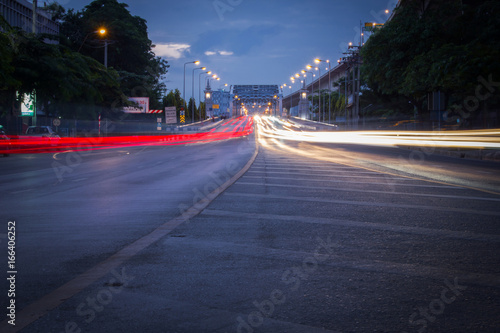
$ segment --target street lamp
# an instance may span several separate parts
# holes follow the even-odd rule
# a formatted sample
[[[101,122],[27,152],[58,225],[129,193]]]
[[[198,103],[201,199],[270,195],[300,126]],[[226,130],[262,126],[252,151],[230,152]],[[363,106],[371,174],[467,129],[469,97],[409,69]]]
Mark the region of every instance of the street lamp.
[[[192,123],[194,123],[194,110],[193,110],[195,102],[194,95],[194,74],[195,70],[206,70],[206,67],[200,67],[198,68],[194,68],[192,72],[192,94],[191,98],[193,99],[193,103],[191,108],[192,116]]]
[[[184,108],[184,110],[186,106],[185,93],[185,83],[186,69],[186,65],[189,64],[193,64],[197,65],[201,62],[199,61],[190,61],[192,62],[187,62],[184,64],[184,68],[183,85],[183,92]]]
[[[104,39],[104,64],[105,68],[107,68],[108,50],[108,40],[106,39]],[[106,29],[102,28],[98,30],[98,32],[101,36],[105,36],[107,32]]]
[[[206,85],[209,85],[210,84],[210,80],[212,79],[216,79],[217,78],[217,74],[212,74],[211,76],[207,77],[206,81]]]
[[[107,34],[107,30],[105,28],[101,28],[98,30],[90,32],[86,35],[79,48],[78,51],[79,52],[90,34],[94,33],[99,35],[104,36]],[[104,41],[105,52],[104,57],[104,65],[107,69],[107,50],[108,42],[106,38]]]
[[[319,71],[318,93],[319,97],[319,119],[317,119],[321,122],[321,87],[321,71],[320,67],[318,67]],[[321,60],[317,58],[316,60],[315,58],[315,62],[319,64],[319,63],[323,61]],[[324,118],[323,116],[323,120],[324,122]]]
[[[204,75],[213,73],[210,71],[205,71],[207,72],[203,72],[199,74],[199,100],[201,104],[201,76]],[[201,116],[201,112],[200,110],[199,118],[200,122],[202,118]]]
[[[320,62],[324,62],[328,63],[329,79],[328,88],[329,86],[329,116],[328,121],[330,124],[331,112],[331,64],[329,60],[322,60],[317,58],[316,60],[315,58],[315,62],[320,63]]]
[[[313,88],[314,90],[313,78],[312,78],[311,85],[311,94],[312,107],[314,111],[314,99],[313,92],[314,94]],[[320,71],[318,67],[314,67],[310,65],[308,65],[305,67],[311,71],[308,72],[312,73],[312,77],[313,77],[316,75],[312,72],[312,69]],[[318,120],[320,120],[320,99],[319,92],[320,88],[318,84],[318,99],[319,97],[318,104]],[[319,73],[320,76],[319,79],[321,78],[321,74]]]

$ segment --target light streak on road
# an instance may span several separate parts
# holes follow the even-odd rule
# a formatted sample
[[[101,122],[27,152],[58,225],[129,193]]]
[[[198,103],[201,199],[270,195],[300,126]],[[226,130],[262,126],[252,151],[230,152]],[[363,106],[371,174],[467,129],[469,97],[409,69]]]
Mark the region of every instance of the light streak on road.
[[[285,140],[305,142],[328,143],[355,144],[387,146],[403,146],[442,147],[451,148],[500,149],[500,129],[486,130],[467,130],[448,132],[414,131],[351,131],[347,132],[339,131],[332,132],[302,131],[291,131],[290,125],[267,117],[263,118],[259,117],[255,119],[258,126],[259,134],[265,137]],[[274,123],[280,123],[284,129],[278,129]]]
[[[24,136],[16,137],[10,137],[10,140],[4,140],[0,141],[0,154],[18,154],[51,153],[65,151],[83,151],[145,146],[155,146],[178,145],[194,143],[203,143],[230,139],[250,135],[253,131],[253,119],[250,117],[243,117],[231,121],[235,127],[229,127],[223,132],[212,131],[199,133],[171,135],[138,135],[114,137],[86,137],[64,138],[49,138]]]

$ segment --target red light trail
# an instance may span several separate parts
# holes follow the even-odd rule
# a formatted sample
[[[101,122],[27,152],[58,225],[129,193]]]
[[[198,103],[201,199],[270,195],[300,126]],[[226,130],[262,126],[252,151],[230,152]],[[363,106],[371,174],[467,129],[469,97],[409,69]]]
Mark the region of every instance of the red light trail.
[[[164,135],[139,135],[104,137],[89,137],[45,138],[25,136],[14,137],[10,135],[9,140],[0,140],[0,154],[20,154],[49,153],[65,151],[69,150],[74,151],[82,151],[130,147],[147,146],[155,146],[178,145],[200,142],[210,142],[230,139],[250,135],[253,131],[253,117],[242,117],[234,120],[233,130],[218,133],[216,128],[206,132],[186,134]]]

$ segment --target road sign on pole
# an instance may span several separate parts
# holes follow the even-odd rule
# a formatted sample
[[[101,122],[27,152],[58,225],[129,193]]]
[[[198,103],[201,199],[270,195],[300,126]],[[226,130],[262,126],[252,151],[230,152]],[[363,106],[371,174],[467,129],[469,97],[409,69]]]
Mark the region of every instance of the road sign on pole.
[[[162,118],[157,118],[157,130],[161,131],[162,129]]]
[[[168,124],[173,124],[177,123],[176,108],[177,107],[174,106],[170,107],[165,107],[165,123]]]
[[[185,123],[185,112],[183,107],[181,107],[180,112],[180,121],[181,123]]]

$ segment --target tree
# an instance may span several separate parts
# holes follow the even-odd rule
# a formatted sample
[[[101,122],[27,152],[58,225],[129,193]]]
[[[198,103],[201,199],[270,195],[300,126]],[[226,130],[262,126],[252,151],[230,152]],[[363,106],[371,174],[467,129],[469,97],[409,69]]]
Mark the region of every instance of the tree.
[[[364,79],[371,90],[381,95],[394,97],[401,96],[410,101],[422,112],[425,107],[425,102],[428,94],[439,90],[445,94],[448,106],[462,103],[467,96],[474,96],[479,76],[500,78],[500,65],[498,61],[500,54],[500,4],[496,1],[451,1],[437,0],[430,3],[428,7],[419,6],[419,1],[401,1],[392,20],[370,37],[361,51],[364,63],[362,68]],[[499,95],[497,90],[495,95],[487,103],[498,103]]]
[[[0,32],[0,114],[12,116],[12,106],[15,99],[15,91],[21,86],[22,82],[15,77],[15,72],[16,68],[14,66],[13,61],[16,55],[16,48],[12,41],[15,39],[15,31],[7,23],[3,16],[0,16],[0,22],[1,26],[7,33]]]
[[[199,113],[201,113],[201,119],[204,120],[206,119],[206,109],[205,104],[204,102],[200,102],[199,107]]]
[[[148,37],[146,20],[138,16],[132,16],[127,9],[128,5],[124,3],[119,3],[115,0],[95,0],[88,5],[80,12],[69,11],[63,18],[63,22],[61,26],[61,31],[71,48],[102,62],[104,55],[103,47],[106,39],[108,46],[108,67],[113,67],[119,73],[123,92],[128,96],[149,97],[153,107],[158,107],[165,88],[161,78],[168,72],[169,64],[164,60],[155,56],[152,50],[154,46]],[[106,30],[105,35],[100,36],[95,32],[102,28]]]
[[[194,112],[194,121],[196,121],[198,114],[196,104],[196,100],[195,102],[194,98],[190,98],[189,101],[186,112],[186,119],[191,119]]]
[[[50,44],[46,42],[53,35],[27,33],[17,28],[10,27],[6,22],[2,21],[5,32],[0,33],[1,55],[0,65],[2,69],[2,82],[0,90],[0,97],[3,115],[12,116],[15,109],[15,102],[19,103],[23,94],[35,91],[40,105],[45,112],[50,115],[60,115],[74,117],[94,118],[95,114],[90,113],[78,114],[77,109],[62,107],[68,103],[79,103],[89,105],[110,107],[113,101],[119,101],[115,104],[120,104],[124,97],[119,88],[120,84],[117,72],[113,70],[106,70],[103,65],[93,59],[72,51],[62,44]]]

